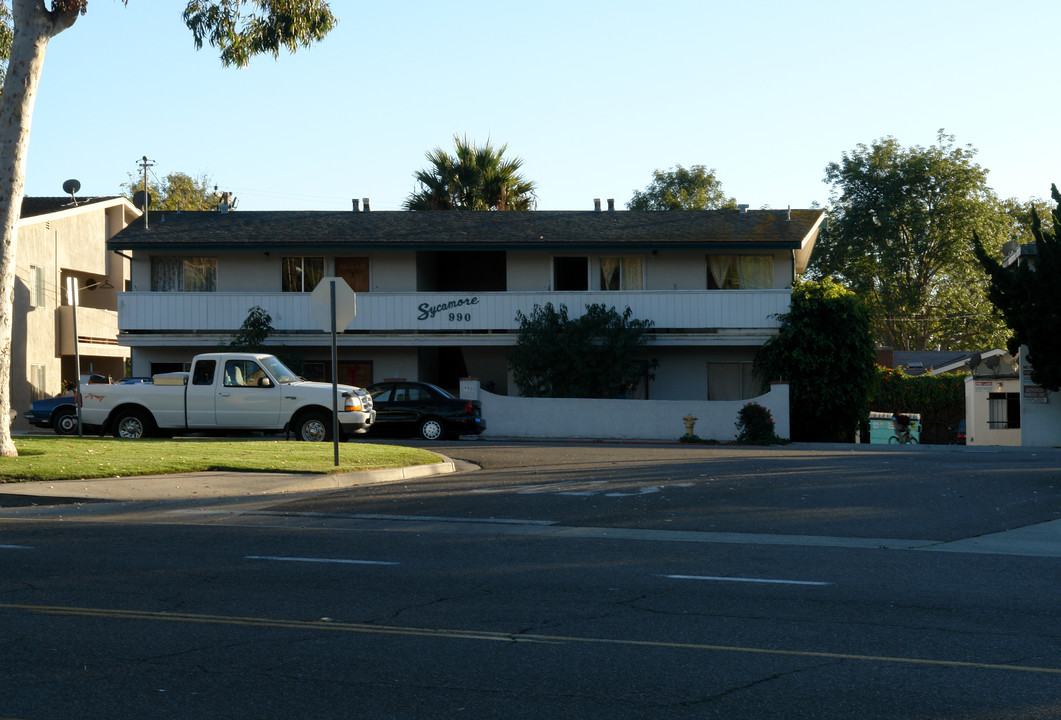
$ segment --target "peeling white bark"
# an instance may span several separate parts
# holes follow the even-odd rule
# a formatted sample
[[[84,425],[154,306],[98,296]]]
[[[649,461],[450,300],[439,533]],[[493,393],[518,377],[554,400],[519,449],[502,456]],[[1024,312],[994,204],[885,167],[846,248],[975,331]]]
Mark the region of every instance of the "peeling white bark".
[[[47,9],[44,0],[12,0],[12,14],[14,34],[7,74],[0,103],[0,222],[3,226],[0,241],[0,456],[7,457],[17,456],[10,429],[12,318],[16,264],[17,230],[24,187],[26,156],[29,140],[33,109],[43,65],[47,44],[52,37],[73,25],[78,15],[77,9],[54,12]]]

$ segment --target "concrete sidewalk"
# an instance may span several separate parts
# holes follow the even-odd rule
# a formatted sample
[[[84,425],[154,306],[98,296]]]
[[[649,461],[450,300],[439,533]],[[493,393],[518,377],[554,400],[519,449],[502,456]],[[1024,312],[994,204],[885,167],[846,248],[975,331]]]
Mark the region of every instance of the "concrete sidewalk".
[[[151,501],[213,499],[225,497],[246,497],[333,490],[369,484],[391,482],[427,477],[455,472],[457,468],[455,462],[445,457],[443,462],[424,465],[323,475],[300,473],[270,473],[206,472],[47,482],[0,483],[0,507],[108,501]]]

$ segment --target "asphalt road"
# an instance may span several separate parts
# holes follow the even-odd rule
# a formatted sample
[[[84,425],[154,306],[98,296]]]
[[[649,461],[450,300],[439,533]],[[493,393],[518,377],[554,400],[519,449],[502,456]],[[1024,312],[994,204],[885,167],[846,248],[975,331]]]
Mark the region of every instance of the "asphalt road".
[[[7,661],[0,689],[0,718],[456,718],[917,718],[1061,718],[1061,552],[1050,544],[988,543],[1061,518],[1061,454],[1046,452],[823,451],[766,449],[459,443],[434,447],[481,469],[447,476],[302,497],[292,500],[97,505],[77,514],[61,507],[34,515],[0,512],[0,650]]]

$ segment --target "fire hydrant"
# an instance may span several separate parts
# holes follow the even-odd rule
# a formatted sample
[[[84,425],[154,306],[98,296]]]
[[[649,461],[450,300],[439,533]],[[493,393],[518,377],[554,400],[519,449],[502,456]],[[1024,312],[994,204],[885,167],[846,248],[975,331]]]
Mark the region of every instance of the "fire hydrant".
[[[691,438],[695,437],[694,431],[695,422],[699,419],[690,414],[682,418],[686,428],[685,438]]]

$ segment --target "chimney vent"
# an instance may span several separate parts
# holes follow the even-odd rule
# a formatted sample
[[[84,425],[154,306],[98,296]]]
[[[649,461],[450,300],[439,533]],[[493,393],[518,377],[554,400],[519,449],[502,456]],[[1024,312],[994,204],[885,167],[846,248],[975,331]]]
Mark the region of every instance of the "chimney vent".
[[[364,212],[369,212],[370,210],[370,199],[368,198],[363,198],[363,204]]]
[[[359,212],[359,200],[355,198],[356,199],[352,199],[352,211],[355,212]]]
[[[609,211],[615,211],[615,200],[613,199],[608,199],[607,202],[607,206]]]
[[[594,211],[599,212],[601,211],[601,201],[599,198],[595,198],[593,202],[594,202]]]
[[[738,209],[740,213],[746,213],[750,206],[749,204],[738,204]]]

